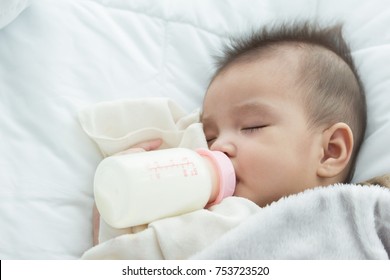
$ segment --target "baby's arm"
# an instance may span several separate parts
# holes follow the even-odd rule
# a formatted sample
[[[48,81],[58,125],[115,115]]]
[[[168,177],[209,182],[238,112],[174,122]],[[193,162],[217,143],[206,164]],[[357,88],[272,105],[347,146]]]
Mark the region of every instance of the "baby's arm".
[[[128,149],[113,155],[114,156],[118,156],[131,153],[142,152],[149,151],[157,149],[161,146],[163,140],[159,139],[155,139],[153,140],[152,140],[140,143]],[[99,237],[100,219],[100,215],[95,203],[94,202],[93,211],[93,246],[97,245],[99,242]]]

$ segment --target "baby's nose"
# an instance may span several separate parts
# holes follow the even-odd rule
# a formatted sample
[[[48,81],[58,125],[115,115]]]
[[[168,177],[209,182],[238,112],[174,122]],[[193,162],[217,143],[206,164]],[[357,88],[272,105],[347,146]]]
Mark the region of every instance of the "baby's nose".
[[[236,146],[230,141],[225,140],[218,138],[211,144],[210,149],[210,150],[223,152],[225,154],[230,158],[235,156],[236,152]]]

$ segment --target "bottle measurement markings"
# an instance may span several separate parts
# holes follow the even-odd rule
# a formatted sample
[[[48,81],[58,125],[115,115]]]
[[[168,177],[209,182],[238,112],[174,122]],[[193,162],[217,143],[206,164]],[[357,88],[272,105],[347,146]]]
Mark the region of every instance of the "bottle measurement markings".
[[[171,159],[165,162],[154,161],[154,162],[148,165],[148,169],[154,179],[161,179],[164,175],[171,176],[173,172],[184,177],[197,176],[198,172],[195,164],[186,157],[179,159]]]

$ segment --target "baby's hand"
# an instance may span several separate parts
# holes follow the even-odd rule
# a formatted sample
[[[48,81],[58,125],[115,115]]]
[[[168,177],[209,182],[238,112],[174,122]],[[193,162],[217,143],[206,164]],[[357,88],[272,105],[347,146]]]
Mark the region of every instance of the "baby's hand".
[[[152,140],[146,141],[135,145],[128,149],[115,154],[113,155],[115,156],[119,155],[123,155],[132,153],[149,151],[158,149],[161,145],[163,141],[161,140],[163,139],[156,139]]]
[[[116,156],[123,155],[133,153],[149,151],[157,149],[161,146],[162,142],[163,142],[162,139],[155,139],[153,140],[147,141],[139,143],[128,149],[115,154],[112,156]],[[96,206],[96,204],[94,204],[93,211],[93,245],[97,245],[99,242],[99,235],[100,219],[100,215]]]

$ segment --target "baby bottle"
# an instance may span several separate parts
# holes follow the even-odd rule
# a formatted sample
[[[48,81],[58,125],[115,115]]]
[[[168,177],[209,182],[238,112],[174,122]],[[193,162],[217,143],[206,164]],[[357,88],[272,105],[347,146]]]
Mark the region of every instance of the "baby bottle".
[[[99,165],[96,171],[94,181],[94,192],[96,205],[104,222],[115,228],[124,228],[149,223],[158,219],[183,214],[219,203],[224,198],[233,194],[236,182],[234,169],[230,160],[224,153],[205,149],[192,150],[183,148],[173,148],[162,150],[127,154],[109,157],[103,160]]]

